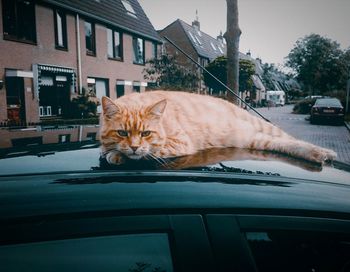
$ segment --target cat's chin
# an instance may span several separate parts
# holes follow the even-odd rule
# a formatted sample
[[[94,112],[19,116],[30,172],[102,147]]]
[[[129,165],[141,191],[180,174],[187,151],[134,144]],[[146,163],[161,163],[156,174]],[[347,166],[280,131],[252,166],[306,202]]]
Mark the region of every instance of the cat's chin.
[[[128,158],[134,160],[139,160],[144,157],[141,155],[133,154],[129,154],[131,155],[127,155]]]

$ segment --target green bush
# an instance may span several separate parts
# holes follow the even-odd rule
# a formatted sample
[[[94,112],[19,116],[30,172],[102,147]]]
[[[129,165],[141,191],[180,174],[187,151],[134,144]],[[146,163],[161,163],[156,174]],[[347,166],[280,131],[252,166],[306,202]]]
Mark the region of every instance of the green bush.
[[[97,112],[97,110],[98,102],[97,102],[90,100],[91,95],[87,94],[85,90],[83,90],[83,94],[76,97],[71,100],[68,109],[67,113],[64,116],[64,118],[77,118],[75,119],[82,118],[90,118],[96,116]]]

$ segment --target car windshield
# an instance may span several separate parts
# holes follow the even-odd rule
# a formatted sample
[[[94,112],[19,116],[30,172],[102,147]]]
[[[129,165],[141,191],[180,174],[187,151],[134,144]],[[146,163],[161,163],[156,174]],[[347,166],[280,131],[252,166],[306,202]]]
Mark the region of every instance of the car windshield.
[[[315,103],[315,105],[320,106],[335,106],[340,107],[342,106],[339,100],[337,99],[317,99]]]
[[[350,39],[343,25],[350,25],[350,18],[343,10],[350,10],[348,1],[326,1],[321,7],[313,0],[314,5],[306,6],[296,1],[286,0],[291,16],[300,15],[292,20],[293,25],[284,20],[276,20],[276,15],[286,14],[286,5],[275,2],[274,7],[258,2],[240,1],[239,6],[226,5],[226,1],[190,1],[104,0],[87,1],[51,0],[0,0],[1,18],[0,53],[0,174],[5,175],[90,171],[130,171],[143,170],[180,172],[189,170],[240,174],[245,176],[262,175],[308,178],[315,180],[346,180],[346,170],[350,163],[349,108],[349,95]],[[314,106],[343,107],[339,109],[315,110]],[[332,20],[322,20],[325,10],[330,10]]]

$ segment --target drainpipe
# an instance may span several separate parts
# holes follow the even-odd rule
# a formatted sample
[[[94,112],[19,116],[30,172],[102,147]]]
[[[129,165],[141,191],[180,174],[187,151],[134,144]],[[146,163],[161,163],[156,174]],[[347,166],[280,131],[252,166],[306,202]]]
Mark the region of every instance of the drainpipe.
[[[79,94],[82,94],[82,74],[81,69],[82,71],[81,64],[81,53],[80,36],[80,26],[79,21],[80,23],[79,14],[77,14],[76,17],[76,22],[77,46],[77,56],[78,66],[78,70]]]
[[[78,131],[78,141],[81,142],[82,142],[83,130],[83,125],[80,125]]]

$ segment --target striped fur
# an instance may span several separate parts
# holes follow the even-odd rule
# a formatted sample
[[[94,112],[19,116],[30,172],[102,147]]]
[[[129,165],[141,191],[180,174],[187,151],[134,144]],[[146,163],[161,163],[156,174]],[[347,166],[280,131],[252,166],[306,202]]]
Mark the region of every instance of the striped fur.
[[[315,162],[322,163],[327,160],[333,160],[337,154],[331,150],[325,149],[294,138],[275,126],[224,100],[213,97],[182,92],[162,91],[135,93],[125,96],[113,101],[106,97],[102,98],[102,108],[100,137],[102,154],[110,164],[122,164],[124,156],[134,159],[148,157],[160,160],[167,158],[193,154],[201,150],[212,148],[236,147],[257,150],[266,150],[278,152]],[[127,137],[117,134],[120,130],[127,131]],[[150,131],[150,135],[142,136],[144,131]]]

